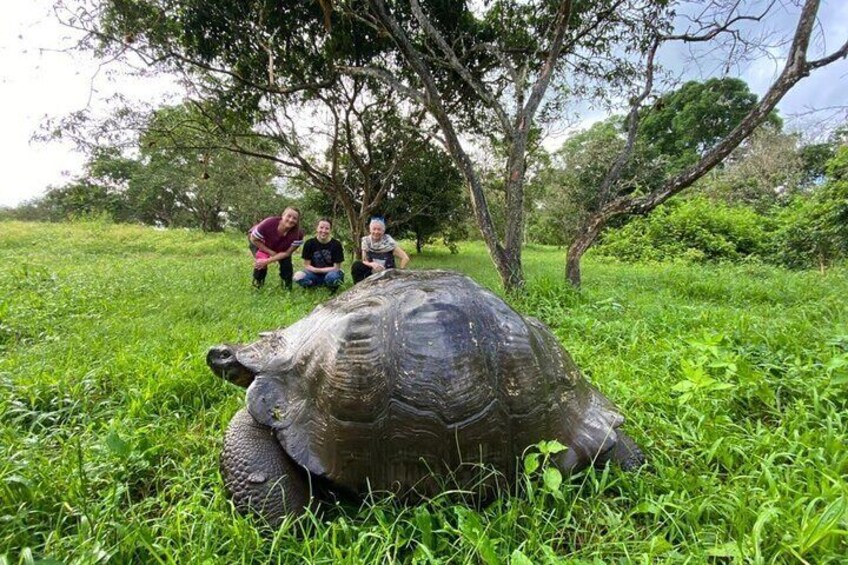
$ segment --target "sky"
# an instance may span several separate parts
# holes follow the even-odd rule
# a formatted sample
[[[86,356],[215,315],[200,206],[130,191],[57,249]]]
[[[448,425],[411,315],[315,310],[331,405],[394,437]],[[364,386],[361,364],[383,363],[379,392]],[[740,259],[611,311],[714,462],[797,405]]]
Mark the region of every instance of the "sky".
[[[98,61],[77,53],[72,55],[64,51],[75,39],[73,32],[59,24],[51,9],[52,0],[31,0],[26,2],[15,1],[15,8],[6,10],[0,24],[0,156],[2,175],[0,182],[0,206],[14,206],[43,194],[49,186],[61,186],[80,173],[86,158],[67,144],[38,142],[30,140],[47,118],[58,118],[88,107],[105,113],[109,106],[104,101],[115,91],[147,101],[174,89],[166,82],[153,84],[128,78],[117,80],[109,79]],[[791,90],[778,107],[784,117],[802,113],[811,108],[825,108],[848,104],[848,61],[842,60],[813,74]],[[832,51],[848,37],[848,0],[823,0],[819,18],[827,34],[827,52]],[[762,94],[779,71],[774,62],[763,60],[738,71],[756,94]],[[676,54],[681,74],[710,72]],[[769,26],[794,25],[794,18],[776,13]],[[602,115],[585,115],[584,124]]]
[[[0,206],[13,206],[42,195],[49,186],[61,186],[81,173],[86,156],[75,151],[69,143],[32,141],[32,136],[37,133],[48,118],[58,119],[89,107],[105,116],[109,105],[104,101],[118,89],[136,99],[158,98],[174,90],[167,81],[152,84],[128,76],[116,80],[105,71],[109,68],[92,57],[66,51],[80,37],[74,31],[60,24],[52,10],[52,0],[31,0],[26,2],[15,0],[15,10],[8,9],[0,20],[0,141],[0,162],[2,169],[0,180]]]

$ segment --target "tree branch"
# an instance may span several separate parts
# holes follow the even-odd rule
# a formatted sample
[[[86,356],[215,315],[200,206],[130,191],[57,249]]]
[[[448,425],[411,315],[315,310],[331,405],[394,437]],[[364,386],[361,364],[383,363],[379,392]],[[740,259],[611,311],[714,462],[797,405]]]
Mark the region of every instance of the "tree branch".
[[[656,53],[660,43],[660,38],[656,37],[649,48],[647,57],[645,85],[640,94],[631,101],[631,109],[626,120],[628,125],[628,136],[625,146],[603,180],[599,192],[599,202],[603,204],[608,200],[612,185],[620,180],[625,165],[630,158],[632,154],[638,129],[640,107],[642,103],[649,95],[653,88],[654,64]]]
[[[738,1],[731,11],[724,23],[713,22],[706,26],[702,26],[701,30],[708,29],[706,33],[666,35],[661,38],[664,41],[680,40],[687,42],[704,42],[712,40],[721,33],[729,32],[734,33],[731,27],[735,24],[741,21],[752,21],[759,22],[770,12],[777,0],[772,0],[760,15],[739,15],[731,18],[731,15],[739,5]]]
[[[392,73],[387,70],[375,67],[364,67],[340,66],[336,68],[342,72],[354,76],[370,77],[376,79],[389,85],[394,89],[423,106],[427,106],[427,98],[424,93],[407,86],[399,81]]]
[[[570,18],[572,5],[571,0],[563,0],[560,5],[546,60],[522,112],[521,122],[518,128],[529,128],[529,121],[535,113],[549,84],[562,48],[566,29]]]
[[[478,81],[460,61],[456,54],[441,34],[424,14],[418,0],[410,0],[412,11],[425,33],[433,39],[444,55],[451,69],[455,71],[475,92],[486,105],[495,112],[503,130],[510,139],[514,133],[513,126],[503,107],[482,82]]]
[[[697,163],[675,176],[654,192],[638,198],[624,197],[613,202],[601,210],[600,215],[626,213],[646,213],[693,183],[720,162],[761,124],[782,98],[794,85],[809,74],[810,68],[806,60],[806,53],[820,0],[807,0],[802,10],[784,70],[760,101],[724,139],[704,154]]]

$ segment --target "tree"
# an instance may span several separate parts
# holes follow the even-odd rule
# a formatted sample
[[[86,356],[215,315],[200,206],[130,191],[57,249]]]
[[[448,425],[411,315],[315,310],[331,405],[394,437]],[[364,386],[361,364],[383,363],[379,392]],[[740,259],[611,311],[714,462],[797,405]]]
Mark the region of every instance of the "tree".
[[[654,153],[669,158],[669,171],[676,172],[697,162],[699,158],[723,138],[750,112],[757,102],[757,96],[750,92],[748,85],[740,79],[725,77],[710,79],[704,82],[690,81],[673,91],[660,97],[644,114],[639,125],[638,138],[650,146]],[[769,123],[779,128],[782,123],[773,111],[768,118]]]
[[[786,265],[792,267],[805,267],[813,265],[819,268],[822,272],[836,261],[848,257],[848,145],[843,145],[837,149],[833,158],[828,161],[826,168],[827,181],[809,196],[799,195],[781,217],[782,228],[777,236],[780,259]]]
[[[139,168],[134,160],[123,157],[118,149],[113,147],[103,147],[95,150],[86,163],[82,175],[63,186],[51,188],[41,200],[37,207],[46,211],[49,218],[54,220],[78,217],[100,216],[104,215],[115,221],[127,221],[131,215],[125,194],[129,181]]]
[[[758,126],[767,120],[780,98],[810,72],[846,56],[848,43],[818,60],[806,59],[819,1],[808,0],[802,8],[784,71],[761,100],[724,136],[707,147],[699,160],[646,194],[622,193],[619,181],[633,153],[641,109],[653,94],[659,47],[670,42],[703,43],[732,37],[734,49],[748,53],[758,45],[747,33],[775,4],[770,4],[762,15],[746,15],[740,2],[712,2],[704,9],[679,11],[663,2],[618,1],[589,3],[555,2],[524,3],[504,1],[485,4],[469,16],[486,25],[487,39],[441,21],[435,8],[411,1],[412,17],[407,17],[397,4],[393,11],[385,0],[368,0],[370,20],[394,41],[414,79],[408,80],[382,65],[347,70],[383,79],[426,108],[438,124],[447,147],[469,185],[475,218],[506,289],[522,287],[521,246],[524,222],[526,158],[528,133],[552,111],[560,108],[566,94],[578,91],[587,84],[598,87],[590,93],[630,92],[631,109],[626,121],[628,134],[626,144],[599,186],[602,207],[586,218],[569,248],[565,275],[575,286],[580,284],[580,259],[607,223],[628,214],[645,213],[692,184],[722,160]],[[503,241],[498,238],[480,179],[458,132],[462,122],[449,112],[449,101],[434,72],[446,67],[463,80],[490,117],[490,130],[510,151],[502,169],[509,221]],[[493,56],[481,65],[478,52]],[[681,21],[690,27],[681,30]]]
[[[421,252],[424,245],[436,234],[443,234],[449,246],[454,240],[451,236],[453,227],[464,223],[467,213],[464,207],[465,201],[463,197],[461,177],[449,158],[430,144],[422,141],[417,146],[414,158],[408,162],[400,173],[383,208],[385,215],[391,223],[393,235],[403,237],[409,235],[415,239],[417,253]]]
[[[138,218],[145,223],[172,226],[198,227],[205,231],[222,231],[227,223],[245,230],[260,217],[280,213],[286,202],[271,184],[277,173],[275,166],[268,161],[220,148],[221,132],[216,124],[208,119],[201,108],[192,104],[174,107],[164,107],[155,112],[142,133],[139,142],[139,168],[130,180],[127,190],[129,205]],[[247,130],[247,124],[230,124],[229,131]],[[268,144],[264,147],[254,140],[252,147],[257,151],[267,150]]]
[[[759,128],[727,158],[723,167],[715,169],[712,175],[706,176],[697,183],[695,190],[703,193],[715,200],[719,200],[731,204],[746,204],[763,214],[776,204],[786,203],[794,193],[801,189],[804,175],[802,157],[798,147],[799,140],[797,135],[783,133],[772,126],[764,126]]]
[[[662,203],[690,186],[717,165],[769,118],[777,104],[790,89],[810,73],[848,55],[848,40],[833,52],[816,59],[808,59],[808,50],[819,6],[818,0],[807,0],[802,7],[792,40],[788,47],[783,70],[762,98],[728,133],[705,150],[698,161],[666,179],[658,188],[646,194],[619,194],[614,188],[621,178],[623,168],[631,156],[639,125],[641,106],[652,90],[654,61],[660,43],[673,40],[696,42],[708,41],[724,33],[733,33],[738,38],[738,32],[731,29],[733,23],[749,18],[731,12],[726,19],[707,26],[702,25],[698,31],[673,34],[659,34],[653,39],[648,53],[645,85],[641,93],[632,100],[628,120],[628,142],[603,181],[601,190],[611,196],[599,210],[586,219],[577,235],[569,246],[566,263],[566,277],[575,287],[581,284],[580,259],[609,222],[623,216],[648,213]]]
[[[306,183],[330,196],[343,209],[352,237],[359,238],[369,216],[379,209],[404,161],[412,156],[411,147],[427,130],[421,127],[421,113],[399,102],[398,95],[370,78],[341,76],[334,68],[336,61],[357,62],[378,55],[387,41],[358,19],[328,12],[312,0],[296,0],[279,5],[260,0],[233,2],[229,0],[143,0],[136,2],[97,0],[88,5],[66,4],[66,23],[89,32],[84,48],[100,50],[116,58],[138,57],[154,69],[178,74],[189,87],[198,110],[217,129],[217,144],[207,149],[221,149],[274,162],[289,179]],[[134,113],[122,108],[119,115],[125,120]],[[160,194],[163,204],[171,197]],[[62,129],[73,132],[73,123]],[[234,115],[250,125],[247,129]]]
[[[812,185],[822,180],[825,174],[826,162],[833,157],[833,146],[829,143],[806,144],[801,150],[800,154],[803,170],[803,184],[808,185]]]
[[[475,219],[505,288],[512,291],[525,285],[520,253],[524,242],[525,188],[529,133],[537,127],[537,119],[557,109],[564,92],[587,88],[579,81],[625,71],[625,65],[613,53],[613,43],[623,51],[637,48],[643,29],[655,24],[658,9],[651,4],[618,0],[591,3],[498,1],[473,8],[460,3],[452,18],[446,18],[443,4],[435,2],[423,5],[417,0],[410,1],[410,13],[405,12],[405,3],[389,4],[383,0],[368,0],[363,14],[371,24],[394,41],[405,66],[401,71],[382,61],[372,61],[370,65],[347,66],[341,70],[354,75],[375,77],[403,93],[426,110],[439,126],[444,144],[468,184]],[[501,171],[507,222],[501,239],[488,203],[481,177],[460,134],[477,132],[506,149]],[[463,84],[471,106],[479,111],[474,116],[486,126],[467,127],[466,114],[455,112],[455,82],[441,80],[444,69]],[[569,71],[580,79],[566,87]]]
[[[120,148],[112,146],[95,148],[82,176],[62,187],[53,189],[45,196],[41,205],[55,218],[104,214],[117,221],[138,221],[151,225],[195,227],[208,231],[221,231],[227,224],[245,230],[259,218],[280,212],[287,202],[271,184],[277,172],[275,166],[267,161],[223,150],[218,147],[220,132],[192,105],[160,108],[143,127],[133,158],[124,156]]]
[[[569,137],[553,155],[550,165],[545,169],[539,181],[542,187],[535,201],[535,213],[531,221],[541,242],[559,245],[567,244],[575,235],[587,217],[598,210],[603,203],[602,196],[598,189],[611,165],[626,143],[622,127],[623,121],[621,116],[613,116]],[[634,153],[622,174],[621,190],[645,192],[653,187],[668,165],[669,157],[648,152],[643,143]]]

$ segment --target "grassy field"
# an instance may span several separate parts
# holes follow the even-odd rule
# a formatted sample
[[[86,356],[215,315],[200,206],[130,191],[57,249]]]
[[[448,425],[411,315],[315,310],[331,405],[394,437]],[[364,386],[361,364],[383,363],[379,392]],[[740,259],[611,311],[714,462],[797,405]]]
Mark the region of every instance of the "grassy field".
[[[650,467],[632,475],[613,469],[580,473],[551,492],[536,472],[524,478],[516,490],[483,509],[461,504],[447,496],[414,507],[378,500],[292,521],[273,533],[232,510],[216,467],[225,427],[244,401],[243,391],[214,377],[204,363],[207,347],[225,341],[251,341],[258,332],[295,322],[328,296],[325,292],[281,291],[275,272],[261,293],[250,289],[248,256],[242,237],[91,223],[48,225],[1,223],[0,236],[0,564],[60,562],[171,563],[297,562],[336,563],[406,562],[433,563],[846,563],[848,542],[848,273],[793,273],[761,266],[628,265],[586,260],[583,292],[574,292],[562,284],[563,251],[529,246],[525,256],[529,292],[510,301],[519,311],[537,316],[550,326],[588,376],[628,416],[627,430],[648,452]],[[465,243],[457,256],[435,247],[413,257],[412,268],[455,268],[498,291],[496,277],[482,245]]]

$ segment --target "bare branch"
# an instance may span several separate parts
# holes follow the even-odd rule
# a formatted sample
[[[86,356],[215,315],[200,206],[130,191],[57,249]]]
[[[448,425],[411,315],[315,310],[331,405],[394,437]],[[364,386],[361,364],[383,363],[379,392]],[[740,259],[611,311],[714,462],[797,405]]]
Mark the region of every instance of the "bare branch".
[[[340,66],[336,68],[346,74],[353,76],[359,76],[375,78],[389,85],[394,89],[409,98],[424,106],[427,106],[427,98],[423,93],[405,85],[396,78],[394,74],[385,69],[374,67],[362,67]]]
[[[602,182],[599,191],[599,201],[603,203],[607,202],[613,184],[619,181],[625,165],[632,155],[638,128],[640,106],[650,94],[653,88],[654,68],[655,56],[660,43],[660,38],[656,37],[650,47],[647,56],[645,85],[640,94],[631,101],[631,109],[626,120],[628,125],[628,135],[626,143]]]
[[[777,0],[772,0],[764,10],[758,15],[744,15],[732,16],[739,4],[738,1],[729,12],[726,20],[722,23],[714,22],[702,27],[697,33],[672,34],[663,36],[661,39],[665,41],[679,40],[687,42],[706,42],[711,40],[722,33],[736,33],[732,28],[733,25],[743,21],[752,21],[759,22],[771,11]],[[694,20],[699,21],[700,17]]]
[[[514,134],[514,128],[503,107],[485,85],[476,79],[460,61],[456,54],[441,34],[424,14],[418,0],[410,0],[412,11],[419,23],[427,34],[438,46],[446,58],[450,68],[456,72],[475,92],[485,104],[495,112],[503,130],[509,138]]]

